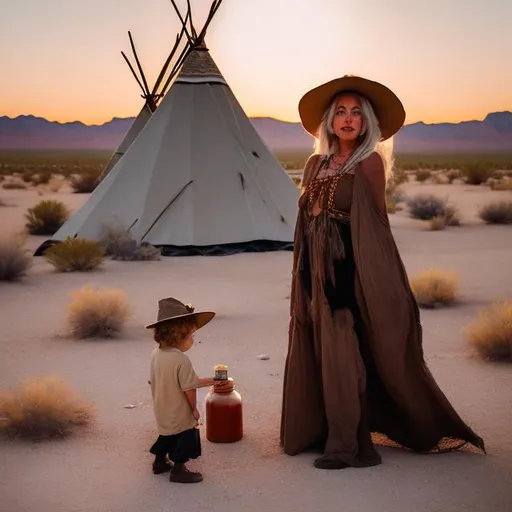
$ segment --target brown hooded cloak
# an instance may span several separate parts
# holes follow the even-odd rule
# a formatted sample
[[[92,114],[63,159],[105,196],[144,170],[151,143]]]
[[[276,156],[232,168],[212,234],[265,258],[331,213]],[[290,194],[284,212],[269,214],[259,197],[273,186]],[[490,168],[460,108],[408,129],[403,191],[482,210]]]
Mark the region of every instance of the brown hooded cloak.
[[[349,466],[368,466],[381,463],[373,443],[378,438],[420,452],[454,450],[469,442],[485,452],[484,443],[460,418],[436,383],[423,358],[422,331],[418,307],[391,231],[385,207],[385,199],[379,195],[384,179],[382,160],[374,153],[359,165],[351,177],[338,188],[347,191],[349,203],[348,239],[341,240],[333,225],[339,221],[326,214],[313,221],[319,223],[313,237],[304,193],[299,202],[299,213],[295,233],[288,354],[285,367],[281,427],[281,440],[285,453],[292,455],[317,447],[326,455],[334,455]],[[335,281],[331,261],[345,258],[350,252],[354,269],[351,280],[356,308],[332,309],[326,297],[328,275]],[[312,182],[323,162],[321,155],[312,155],[304,168],[303,191]],[[337,193],[329,198],[331,211],[337,211]],[[304,281],[304,267],[309,265],[310,285]]]

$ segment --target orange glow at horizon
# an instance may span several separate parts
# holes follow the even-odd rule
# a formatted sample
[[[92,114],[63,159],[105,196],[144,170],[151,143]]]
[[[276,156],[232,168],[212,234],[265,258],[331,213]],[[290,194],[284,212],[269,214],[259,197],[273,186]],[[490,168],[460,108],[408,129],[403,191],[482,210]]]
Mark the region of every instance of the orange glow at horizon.
[[[400,0],[387,0],[385,9],[378,0],[350,5],[349,13],[337,0],[243,0],[223,3],[209,29],[207,39],[211,54],[248,116],[253,117],[270,117],[290,122],[298,122],[297,102],[309,88],[346,73],[357,74],[383,82],[397,93],[403,102],[407,113],[406,124],[452,122],[483,119],[489,112],[512,110],[512,69],[508,64],[512,49],[512,39],[506,20],[512,19],[512,1],[504,5],[498,0],[475,0],[470,11],[463,0],[434,0],[427,6]],[[10,22],[0,34],[0,47],[16,49],[1,56],[4,79],[0,83],[0,116],[34,115],[58,122],[81,121],[87,124],[102,124],[113,118],[135,117],[142,106],[141,92],[120,54],[121,49],[132,57],[126,30],[131,31],[149,83],[153,83],[180,27],[169,0],[152,0],[152,10],[137,0],[92,0],[88,2],[63,4],[57,0],[26,0],[6,6]],[[195,26],[201,28],[212,0],[193,0]],[[180,9],[185,12],[186,0],[179,0]]]

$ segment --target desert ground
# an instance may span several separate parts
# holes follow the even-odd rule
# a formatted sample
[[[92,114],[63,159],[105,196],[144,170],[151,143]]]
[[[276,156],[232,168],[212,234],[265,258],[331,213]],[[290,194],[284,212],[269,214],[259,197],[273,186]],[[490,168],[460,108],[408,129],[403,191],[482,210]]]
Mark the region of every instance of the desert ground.
[[[153,512],[162,511],[305,512],[342,510],[346,512],[509,512],[512,508],[512,373],[509,365],[484,361],[472,354],[463,331],[480,310],[496,300],[511,299],[512,227],[484,225],[475,214],[479,205],[502,198],[510,198],[510,191],[494,191],[482,186],[407,183],[403,188],[407,196],[429,191],[448,199],[460,209],[462,226],[434,232],[427,230],[424,222],[410,219],[405,209],[390,216],[393,231],[409,275],[432,267],[457,272],[461,282],[461,303],[447,309],[421,310],[425,355],[431,371],[458,412],[486,442],[487,456],[468,449],[446,454],[418,455],[394,448],[379,447],[384,464],[373,468],[324,472],[313,467],[314,453],[292,457],[282,454],[278,442],[283,369],[287,346],[291,252],[283,252],[215,257],[166,258],[150,262],[107,261],[100,271],[59,274],[41,257],[35,258],[28,275],[19,282],[0,282],[0,319],[1,331],[0,388],[13,386],[26,377],[55,373],[65,378],[97,408],[94,423],[65,439],[35,443],[0,439],[0,512]],[[167,475],[152,475],[149,448],[156,435],[147,380],[149,356],[155,344],[144,326],[156,317],[158,299],[172,295],[201,309],[214,309],[219,315],[199,333],[190,354],[199,375],[211,376],[213,364],[226,363],[243,398],[245,437],[233,445],[218,445],[206,441],[202,424],[203,457],[189,466],[204,473],[204,483],[194,486],[170,484]],[[78,341],[67,335],[66,312],[70,292],[87,284],[124,290],[135,311],[119,339]],[[65,189],[40,196],[36,190],[0,190],[0,197],[8,205],[0,207],[0,230],[22,230],[25,210],[42,198],[57,198],[76,210],[88,197]],[[27,243],[34,250],[46,237],[30,236]],[[201,405],[207,390],[200,390],[198,400]],[[259,360],[260,353],[270,356],[268,360]]]

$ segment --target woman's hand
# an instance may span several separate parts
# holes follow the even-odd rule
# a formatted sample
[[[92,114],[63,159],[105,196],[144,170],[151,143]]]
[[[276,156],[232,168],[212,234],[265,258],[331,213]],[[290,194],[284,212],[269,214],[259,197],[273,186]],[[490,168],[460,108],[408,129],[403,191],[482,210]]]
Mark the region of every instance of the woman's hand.
[[[200,414],[197,408],[195,408],[192,413],[194,418],[197,422],[199,422],[200,416]]]

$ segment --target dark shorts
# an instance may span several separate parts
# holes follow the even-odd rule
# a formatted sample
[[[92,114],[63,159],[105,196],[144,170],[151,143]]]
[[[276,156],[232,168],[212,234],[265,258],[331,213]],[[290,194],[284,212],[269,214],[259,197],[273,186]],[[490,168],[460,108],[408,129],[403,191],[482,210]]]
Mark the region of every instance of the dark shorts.
[[[198,428],[193,428],[174,435],[160,435],[152,446],[149,451],[156,456],[164,457],[167,455],[171,461],[178,463],[186,463],[191,459],[195,459],[201,456],[201,447],[200,432]]]

